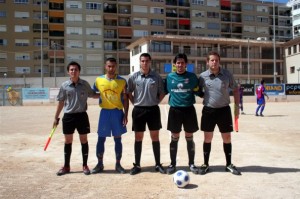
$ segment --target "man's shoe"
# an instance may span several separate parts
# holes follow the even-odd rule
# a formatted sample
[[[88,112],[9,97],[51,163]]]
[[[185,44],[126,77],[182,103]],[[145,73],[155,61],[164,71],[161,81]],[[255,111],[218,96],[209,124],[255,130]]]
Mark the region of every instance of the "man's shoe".
[[[201,164],[200,171],[199,173],[202,175],[205,175],[209,170],[209,166],[205,164],[203,164],[202,166]]]
[[[245,115],[245,112],[240,113],[243,115]]]
[[[56,173],[58,177],[59,176],[64,175],[68,173],[70,173],[70,167],[64,167],[66,166],[63,167]]]
[[[93,170],[92,169],[92,174],[94,174],[102,172],[104,168],[103,164],[97,164]]]
[[[262,117],[264,117],[264,115],[262,114],[259,115]]]
[[[174,165],[169,165],[167,169],[167,174],[170,174],[168,175],[175,173],[176,171],[176,166]]]
[[[195,174],[198,174],[199,173],[199,169],[193,164],[191,164],[190,166],[189,164],[190,171]]]
[[[86,165],[87,166],[83,166],[83,173],[86,175],[90,175],[90,170],[88,166]]]
[[[133,162],[134,167],[131,169],[130,174],[131,175],[135,175],[141,172],[141,167],[138,165],[134,163]]]
[[[235,175],[241,175],[241,172],[238,171],[236,167],[232,164],[231,164],[227,166],[226,165],[225,171],[230,172]]]
[[[125,169],[120,165],[122,164],[116,164],[115,169],[118,173],[123,174],[127,173],[126,172]]]
[[[165,174],[165,170],[162,165],[163,164],[159,164],[155,166],[155,169],[158,173],[158,170],[161,174]]]
[[[256,116],[260,116],[257,114],[256,112]]]

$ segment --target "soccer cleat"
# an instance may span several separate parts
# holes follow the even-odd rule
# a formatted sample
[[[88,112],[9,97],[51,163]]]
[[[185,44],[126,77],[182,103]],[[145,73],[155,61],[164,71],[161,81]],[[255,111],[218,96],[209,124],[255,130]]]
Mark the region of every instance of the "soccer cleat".
[[[195,174],[198,174],[199,173],[199,169],[193,164],[191,164],[190,166],[189,164],[190,171]]]
[[[167,169],[167,174],[170,174],[168,175],[175,173],[176,171],[176,166],[171,164],[170,164]]]
[[[161,174],[165,174],[166,173],[164,168],[163,168],[162,164],[159,164],[155,166],[155,169],[158,173],[158,170]]]
[[[209,170],[209,165],[203,164],[202,166],[201,164],[200,171],[199,173],[202,175],[205,175]]]
[[[56,173],[58,177],[59,176],[64,175],[68,173],[70,173],[70,167],[64,167],[66,166],[63,167]]]
[[[138,165],[134,163],[133,162],[134,167],[131,169],[130,174],[131,175],[135,175],[141,172],[141,167]]]
[[[97,164],[93,170],[92,169],[92,174],[94,174],[102,172],[104,168],[103,164]]]
[[[88,166],[86,165],[87,166],[83,166],[83,173],[86,175],[90,175],[90,170]]]
[[[120,163],[117,163],[115,167],[115,169],[118,173],[123,174],[127,173],[126,172],[124,168],[122,167]]]
[[[238,171],[236,167],[232,164],[231,164],[227,166],[226,165],[225,171],[230,172],[235,175],[241,175],[241,172]]]

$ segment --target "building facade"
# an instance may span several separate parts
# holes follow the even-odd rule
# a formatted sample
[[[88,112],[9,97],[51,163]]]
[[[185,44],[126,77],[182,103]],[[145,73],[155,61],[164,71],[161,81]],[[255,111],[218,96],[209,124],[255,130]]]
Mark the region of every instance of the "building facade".
[[[226,68],[233,73],[237,81],[243,84],[247,83],[252,84],[258,83],[263,79],[268,83],[273,83],[275,73],[276,83],[282,83],[286,81],[285,73],[284,52],[283,42],[276,42],[276,67],[274,72],[273,45],[273,41],[265,41],[238,39],[211,38],[187,36],[166,36],[160,35],[158,36],[150,36],[142,38],[132,43],[128,48],[130,51],[131,58],[130,63],[132,64],[131,69],[131,73],[138,71],[140,67],[139,64],[139,57],[141,53],[150,53],[152,57],[152,69],[158,72],[163,76],[166,76],[171,70],[174,57],[179,53],[185,53],[188,57],[188,63],[187,70],[199,74],[207,69],[206,62],[207,53],[211,51],[216,51],[220,53],[222,67]]]
[[[238,40],[273,40],[275,31],[276,42],[282,42],[290,40],[293,36],[292,29],[291,7],[281,4],[259,1],[239,0],[151,0],[147,1],[133,0],[94,0],[90,1],[68,0],[0,0],[0,76],[15,77],[47,77],[66,76],[66,64],[72,60],[77,61],[82,65],[82,75],[98,75],[104,73],[104,61],[108,56],[117,58],[119,65],[119,74],[126,75],[131,72],[130,53],[126,47],[141,37],[155,35],[178,35],[204,38],[224,38],[225,43],[230,38]],[[236,59],[236,63],[241,62]]]

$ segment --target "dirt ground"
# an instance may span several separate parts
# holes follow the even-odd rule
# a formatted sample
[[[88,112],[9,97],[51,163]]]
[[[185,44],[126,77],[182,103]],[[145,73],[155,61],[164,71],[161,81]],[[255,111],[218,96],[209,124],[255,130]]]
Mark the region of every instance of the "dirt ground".
[[[15,198],[107,198],[129,199],[136,198],[146,199],[155,198],[242,198],[249,199],[264,198],[270,198],[274,199],[281,198],[295,199],[300,197],[300,102],[268,103],[265,109],[265,117],[257,117],[253,115],[257,104],[251,103],[244,104],[246,115],[241,115],[239,125],[240,129],[239,133],[234,132],[232,137],[233,147],[233,162],[242,172],[242,176],[235,176],[224,171],[225,159],[220,135],[217,128],[213,141],[210,161],[211,172],[203,176],[193,174],[189,171],[191,179],[190,184],[185,188],[181,189],[176,187],[172,181],[172,175],[162,174],[154,172],[154,160],[149,133],[145,133],[142,155],[142,173],[134,176],[129,175],[129,171],[134,161],[134,135],[131,129],[131,116],[128,125],[128,133],[123,136],[123,155],[122,164],[127,171],[127,174],[119,174],[114,171],[115,159],[113,138],[107,139],[104,161],[105,171],[100,174],[85,176],[82,172],[82,166],[81,149],[77,132],[74,137],[73,150],[71,161],[71,174],[56,177],[56,173],[63,164],[63,137],[60,124],[52,139],[47,151],[43,151],[44,146],[50,132],[56,106],[36,106],[0,107],[1,130],[0,135],[0,198],[6,199]],[[88,163],[91,170],[96,164],[95,150],[97,138],[97,125],[100,108],[96,105],[90,105],[88,111],[92,132],[89,136],[90,155]],[[169,153],[169,147],[170,135],[166,128],[168,105],[162,104],[161,109],[163,128],[160,135],[161,145],[161,160],[164,166],[168,166],[170,162]],[[177,162],[178,169],[188,170],[186,145],[184,137],[180,138]],[[202,149],[203,133],[199,131],[194,134],[196,146],[196,155],[195,162],[199,167],[203,162]],[[202,105],[197,103],[198,120],[200,121]]]

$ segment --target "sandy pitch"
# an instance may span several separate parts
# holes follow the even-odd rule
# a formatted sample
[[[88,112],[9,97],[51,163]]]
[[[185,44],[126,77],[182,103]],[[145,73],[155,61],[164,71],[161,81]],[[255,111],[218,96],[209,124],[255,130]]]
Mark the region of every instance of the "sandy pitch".
[[[190,184],[184,189],[179,189],[173,184],[171,175],[164,175],[154,172],[154,159],[149,134],[145,132],[142,155],[142,173],[135,176],[128,175],[134,161],[134,154],[133,150],[134,136],[131,130],[131,116],[128,126],[128,132],[123,138],[123,156],[122,163],[128,174],[117,174],[114,170],[115,159],[114,150],[114,143],[112,138],[107,139],[104,161],[105,171],[100,174],[85,176],[82,172],[82,163],[80,143],[76,132],[74,137],[73,150],[71,161],[71,167],[72,173],[67,175],[58,177],[56,173],[63,164],[63,137],[60,124],[46,152],[42,151],[50,131],[55,111],[55,106],[0,107],[1,136],[0,143],[1,154],[0,159],[0,198],[6,199],[15,198],[126,198],[243,198],[300,198],[300,102],[294,103],[268,103],[264,113],[264,118],[254,116],[255,103],[245,103],[245,109],[246,115],[240,115],[240,132],[234,133],[232,138],[233,146],[233,163],[242,171],[242,176],[235,176],[224,171],[225,160],[221,139],[217,128],[213,141],[210,161],[211,172],[204,176],[192,174],[189,170],[191,178]],[[90,119],[92,132],[89,136],[90,155],[88,163],[91,170],[96,164],[95,149],[97,138],[96,132],[99,113],[99,107],[95,105],[90,105],[88,112]],[[166,128],[168,105],[161,105],[161,109],[163,128],[160,135],[161,143],[161,161],[165,167],[170,164],[169,151],[169,144],[170,136]],[[187,169],[187,154],[185,140],[181,132],[178,155],[178,169]],[[196,146],[196,154],[195,163],[199,166],[203,163],[202,151],[203,133],[199,131],[194,135]],[[198,120],[200,121],[202,105],[197,104]]]

